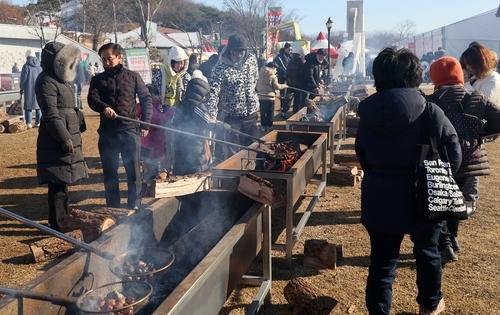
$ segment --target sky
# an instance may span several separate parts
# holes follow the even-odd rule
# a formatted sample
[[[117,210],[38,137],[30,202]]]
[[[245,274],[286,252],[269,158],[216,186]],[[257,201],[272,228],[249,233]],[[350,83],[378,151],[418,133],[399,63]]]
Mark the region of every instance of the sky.
[[[408,19],[414,21],[417,26],[417,33],[421,33],[474,16],[492,9],[498,8],[500,1],[496,0],[365,0],[365,31],[387,31],[394,30],[397,24]],[[300,24],[302,32],[306,34],[314,34],[326,29],[325,23],[330,16],[335,23],[334,30],[346,30],[346,0],[282,0],[282,4],[285,12],[293,10],[302,18]],[[194,0],[198,2],[223,8],[223,0]],[[25,0],[13,0],[14,3],[25,3]]]

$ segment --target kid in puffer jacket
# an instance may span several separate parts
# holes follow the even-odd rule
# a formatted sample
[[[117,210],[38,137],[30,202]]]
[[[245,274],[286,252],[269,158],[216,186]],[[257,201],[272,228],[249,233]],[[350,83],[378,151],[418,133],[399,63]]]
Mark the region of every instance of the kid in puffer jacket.
[[[165,132],[163,130],[156,128],[151,128],[147,136],[141,138],[141,156],[144,168],[143,173],[142,195],[145,196],[149,194],[148,192],[154,178],[158,175],[160,168],[164,170],[166,161],[165,162],[167,147],[167,140]],[[173,117],[173,111],[169,109],[169,107],[163,104],[160,93],[157,87],[153,85],[148,85],[148,88],[152,97],[153,112],[151,122],[153,124],[165,126],[170,123]],[[137,108],[137,113],[139,119],[141,116],[141,107],[138,103]]]
[[[261,126],[264,131],[268,131],[273,125],[273,114],[275,103],[276,94],[276,90],[282,90],[287,88],[287,84],[281,84],[278,82],[276,65],[272,61],[260,70],[259,77],[257,84],[257,90],[259,94],[260,111],[261,119]]]

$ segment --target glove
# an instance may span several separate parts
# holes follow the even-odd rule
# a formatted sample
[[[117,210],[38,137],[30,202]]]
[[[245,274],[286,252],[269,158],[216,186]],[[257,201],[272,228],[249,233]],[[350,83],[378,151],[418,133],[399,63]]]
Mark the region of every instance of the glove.
[[[71,139],[67,139],[62,145],[62,149],[64,153],[73,153],[74,151],[74,149],[73,144]]]

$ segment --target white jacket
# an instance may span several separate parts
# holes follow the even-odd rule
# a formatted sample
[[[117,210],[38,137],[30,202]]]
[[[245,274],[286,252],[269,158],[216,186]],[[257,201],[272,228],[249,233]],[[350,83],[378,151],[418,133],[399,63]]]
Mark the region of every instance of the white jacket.
[[[469,91],[477,91],[484,95],[488,100],[496,105],[500,110],[500,74],[495,71],[490,71],[484,78],[476,80],[473,85],[467,84],[465,88]]]

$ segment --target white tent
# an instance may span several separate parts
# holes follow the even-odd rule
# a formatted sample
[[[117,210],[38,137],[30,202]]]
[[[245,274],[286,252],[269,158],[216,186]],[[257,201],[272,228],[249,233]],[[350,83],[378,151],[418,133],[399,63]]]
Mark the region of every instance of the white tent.
[[[320,49],[324,49],[326,52],[328,49],[328,41],[324,34],[320,32],[317,37],[315,41],[311,44],[311,51],[315,51]],[[338,54],[336,48],[330,44],[330,54],[332,58],[337,58]]]

